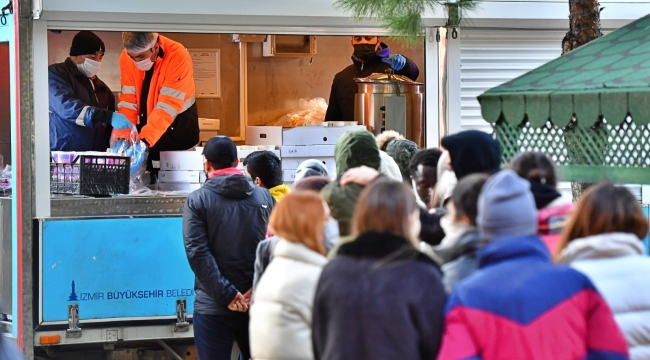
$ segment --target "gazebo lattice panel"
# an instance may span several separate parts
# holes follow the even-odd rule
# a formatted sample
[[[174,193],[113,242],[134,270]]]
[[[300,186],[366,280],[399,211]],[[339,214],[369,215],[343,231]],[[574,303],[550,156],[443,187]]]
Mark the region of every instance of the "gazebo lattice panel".
[[[650,124],[646,125],[635,124],[629,116],[620,125],[611,125],[603,118],[591,127],[577,126],[575,119],[564,128],[558,127],[548,120],[543,127],[534,128],[527,120],[515,126],[502,119],[493,125],[495,138],[500,142],[504,164],[517,154],[526,151],[537,151],[545,153],[555,161],[564,181],[595,181],[604,179],[632,183],[650,183]]]

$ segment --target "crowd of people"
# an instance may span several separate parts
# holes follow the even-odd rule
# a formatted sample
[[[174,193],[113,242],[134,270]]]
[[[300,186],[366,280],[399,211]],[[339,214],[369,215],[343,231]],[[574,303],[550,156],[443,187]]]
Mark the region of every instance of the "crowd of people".
[[[376,137],[366,130],[345,132],[335,146],[336,174],[330,174],[322,164],[314,160],[303,163],[292,190],[280,186],[281,168],[271,153],[254,153],[246,162],[246,175],[236,170],[238,159],[234,143],[224,135],[210,139],[204,149],[209,180],[188,197],[184,213],[183,232],[189,263],[196,275],[196,301],[194,309],[194,334],[199,359],[230,359],[234,340],[238,344],[242,359],[629,359],[650,359],[650,261],[642,241],[648,233],[648,222],[636,198],[625,188],[609,183],[597,183],[587,190],[576,205],[557,190],[558,176],[553,161],[542,153],[524,152],[503,165],[498,143],[488,134],[470,130],[442,138],[441,149],[421,149],[395,132]]]

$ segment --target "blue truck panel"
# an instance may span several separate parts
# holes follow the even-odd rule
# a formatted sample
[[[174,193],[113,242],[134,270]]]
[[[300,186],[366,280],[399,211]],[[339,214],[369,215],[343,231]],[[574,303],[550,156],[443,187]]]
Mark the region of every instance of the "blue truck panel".
[[[79,317],[81,321],[120,319],[146,320],[176,315],[176,299],[187,299],[187,312],[192,315],[194,298],[194,275],[188,263],[183,244],[181,217],[152,217],[148,218],[128,218],[45,220],[42,226],[42,270],[41,305],[42,323],[67,321],[67,305],[75,303],[79,304]]]

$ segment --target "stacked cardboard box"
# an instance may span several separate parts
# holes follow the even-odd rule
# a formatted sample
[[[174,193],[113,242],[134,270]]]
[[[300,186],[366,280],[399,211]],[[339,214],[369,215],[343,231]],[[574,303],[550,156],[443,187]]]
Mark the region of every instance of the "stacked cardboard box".
[[[334,155],[335,144],[344,133],[350,130],[366,129],[362,126],[331,126],[315,127],[311,126],[309,127],[299,127],[283,130],[282,137],[282,148],[281,146],[283,176],[285,183],[292,185],[295,179],[296,171],[299,165],[304,161],[310,159],[321,161],[328,171],[330,178],[335,179],[337,176]]]
[[[161,151],[160,156],[160,170],[158,174],[159,186],[160,190],[186,190],[193,191],[199,188],[206,179],[204,167],[204,158],[201,151],[197,150],[179,151]]]
[[[332,179],[337,177],[334,158],[334,148],[337,141],[346,131],[364,129],[364,126],[307,126],[285,129],[275,126],[247,126],[246,131],[246,143],[253,146],[268,145],[274,145],[279,146],[282,161],[283,179],[286,184],[291,186],[294,181],[297,168],[304,160],[313,159],[322,161]]]
[[[220,130],[220,120],[218,119],[199,118],[200,141],[199,144],[200,146],[204,146],[207,141],[211,138],[218,135],[218,131]]]
[[[252,153],[256,151],[267,150],[272,152],[281,159],[281,151],[274,148],[270,148],[267,144],[267,146],[260,146],[246,145],[244,146],[237,146],[238,151],[238,155],[239,161],[238,169],[243,172],[245,172],[245,168],[243,164],[245,158]]]

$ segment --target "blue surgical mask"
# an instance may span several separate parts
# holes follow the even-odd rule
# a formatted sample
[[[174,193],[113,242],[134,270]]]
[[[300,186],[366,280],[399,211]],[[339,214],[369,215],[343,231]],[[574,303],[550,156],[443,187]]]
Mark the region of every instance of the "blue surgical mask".
[[[334,219],[330,219],[324,224],[323,233],[324,238],[323,245],[327,253],[335,246],[338,241],[340,237],[339,227],[338,222]]]

